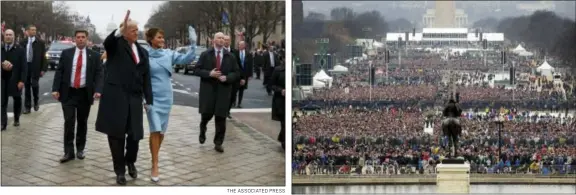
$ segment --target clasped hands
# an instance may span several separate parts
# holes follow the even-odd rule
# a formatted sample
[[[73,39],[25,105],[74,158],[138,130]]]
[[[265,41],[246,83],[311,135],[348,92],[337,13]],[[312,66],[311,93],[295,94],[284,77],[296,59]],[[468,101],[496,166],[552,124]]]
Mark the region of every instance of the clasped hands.
[[[2,62],[2,68],[7,71],[8,71],[12,70],[13,66],[10,61],[6,60]]]
[[[226,82],[226,77],[224,74],[223,76],[220,70],[219,72],[219,70],[215,68],[216,69],[211,70],[210,75],[210,77],[212,77],[217,79],[222,82]]]

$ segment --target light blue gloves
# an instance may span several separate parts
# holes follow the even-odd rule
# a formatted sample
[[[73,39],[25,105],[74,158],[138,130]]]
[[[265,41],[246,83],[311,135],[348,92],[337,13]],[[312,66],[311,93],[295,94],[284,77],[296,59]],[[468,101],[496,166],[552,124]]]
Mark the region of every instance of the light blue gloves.
[[[193,28],[190,24],[188,28],[189,34],[188,32],[189,36],[189,41],[191,46],[196,46],[197,40],[197,35],[194,28]]]

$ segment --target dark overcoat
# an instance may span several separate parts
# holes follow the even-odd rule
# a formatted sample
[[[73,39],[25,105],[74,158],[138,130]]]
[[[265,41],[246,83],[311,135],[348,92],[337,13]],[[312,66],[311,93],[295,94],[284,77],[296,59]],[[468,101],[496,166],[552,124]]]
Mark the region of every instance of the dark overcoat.
[[[36,37],[32,43],[32,60],[31,64],[28,68],[28,70],[31,74],[30,76],[34,78],[39,78],[40,76],[40,72],[46,72],[48,68],[48,63],[47,59],[45,55],[47,50],[45,42],[37,37]],[[24,38],[20,43],[21,46],[24,50],[25,55],[26,53],[26,49],[28,42],[28,38]]]
[[[239,82],[240,74],[239,67],[233,54],[227,51],[223,50],[221,66],[220,72],[227,77],[226,81],[222,82],[217,79],[210,76],[210,71],[216,68],[216,54],[214,48],[210,48],[201,54],[196,66],[194,68],[193,74],[200,77],[199,102],[199,113],[204,114],[212,114],[216,116],[224,117],[228,116],[230,101],[233,85]]]
[[[251,53],[247,50],[243,51],[245,52],[244,61],[244,67],[242,66],[240,52],[239,50],[236,50],[234,54],[236,58],[238,64],[241,71],[240,78],[245,80],[245,84],[243,86],[239,86],[239,88],[243,89],[247,89],[248,85],[249,77],[252,77],[254,70],[253,71],[254,59],[253,54]]]
[[[2,69],[1,72],[2,82],[6,82],[7,86],[7,90],[6,93],[10,96],[22,96],[22,90],[17,89],[17,84],[22,81],[24,84],[27,77],[27,65],[25,51],[21,46],[15,44],[8,50],[6,50],[6,46],[2,44],[1,55],[1,62],[8,60],[13,65],[12,70],[8,71]]]
[[[127,41],[122,37],[115,37],[115,30],[104,40],[104,46],[107,54],[106,71],[96,123],[96,130],[110,136],[119,137],[124,137],[126,133],[133,135],[134,139],[138,140],[143,138],[143,100],[150,105],[153,103],[151,79],[149,71],[149,59],[147,51],[135,42],[140,60],[137,65],[132,56],[132,50]]]
[[[280,66],[276,66],[276,67],[273,72],[272,75],[270,82],[271,88],[273,89],[274,93],[272,103],[272,119],[278,121],[284,120],[285,114],[285,96],[282,95],[282,90],[285,90],[285,67],[286,66],[282,65]]]
[[[73,68],[74,61],[74,57],[76,52],[76,47],[63,50],[61,56],[59,60],[59,65],[55,72],[52,89],[53,92],[59,92],[60,96],[58,100],[61,102],[66,102],[69,97],[70,87],[72,85],[71,80]],[[94,93],[102,93],[102,84],[103,76],[102,65],[100,59],[100,54],[90,49],[86,48],[86,56],[87,54],[86,63],[86,80],[85,87],[88,99],[91,106],[94,101],[93,97]]]

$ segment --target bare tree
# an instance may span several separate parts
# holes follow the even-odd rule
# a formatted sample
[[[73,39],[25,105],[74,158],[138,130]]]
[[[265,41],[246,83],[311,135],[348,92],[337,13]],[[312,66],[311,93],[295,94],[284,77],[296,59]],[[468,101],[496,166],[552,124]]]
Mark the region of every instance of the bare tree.
[[[222,2],[218,1],[184,2],[171,1],[162,4],[152,15],[145,27],[158,27],[166,31],[166,38],[173,38],[186,40],[187,29],[186,25],[193,25],[199,35],[198,39],[203,41],[202,36],[210,36],[217,32],[222,31],[230,34],[233,42],[236,42],[235,37],[237,29],[245,29],[245,34],[246,42],[250,43],[255,36],[262,35],[266,38],[272,33],[278,23],[284,19],[284,2],[234,2],[236,1]],[[228,15],[228,26],[223,25],[222,15],[225,11]],[[207,39],[206,45],[210,44]]]
[[[40,1],[2,1],[1,4],[2,9],[1,16],[2,20],[6,22],[6,27],[9,28],[14,29],[16,36],[22,37],[24,33],[20,29],[32,24],[36,26],[39,32],[45,33],[47,36],[56,35],[60,35],[71,36],[74,28],[73,25],[69,19],[69,15],[68,8],[64,2]],[[25,13],[31,13],[29,14],[23,14]]]

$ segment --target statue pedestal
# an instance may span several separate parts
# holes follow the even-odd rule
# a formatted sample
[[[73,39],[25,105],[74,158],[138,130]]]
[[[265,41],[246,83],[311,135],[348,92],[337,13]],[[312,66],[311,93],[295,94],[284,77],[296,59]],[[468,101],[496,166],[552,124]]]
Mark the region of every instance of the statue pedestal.
[[[437,165],[437,183],[436,181],[437,189],[437,193],[470,193],[470,165],[465,163],[461,160],[455,160],[447,159],[442,162],[442,164]]]

